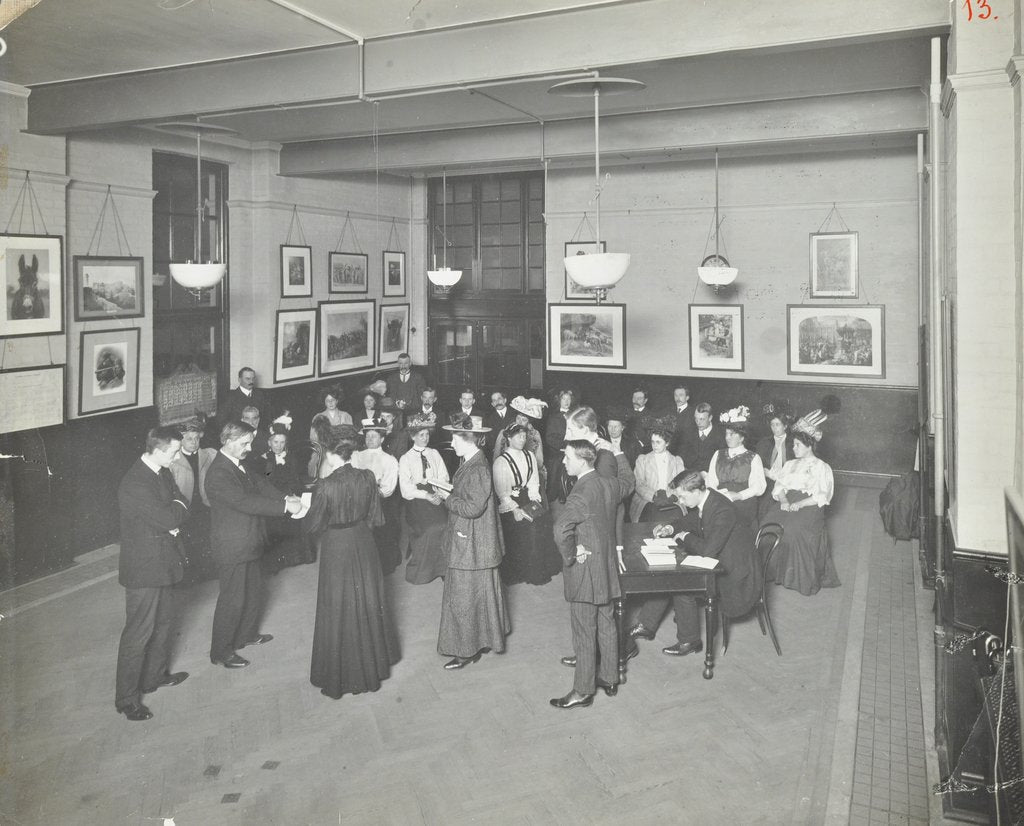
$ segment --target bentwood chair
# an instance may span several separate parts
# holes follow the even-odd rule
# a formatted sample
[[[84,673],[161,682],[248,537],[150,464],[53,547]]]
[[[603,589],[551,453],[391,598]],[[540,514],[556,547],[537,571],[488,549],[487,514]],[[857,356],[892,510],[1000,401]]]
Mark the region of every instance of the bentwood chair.
[[[762,635],[769,635],[778,656],[783,655],[772,622],[766,596],[768,584],[768,572],[770,561],[784,534],[784,529],[779,523],[766,523],[760,527],[756,536],[754,546],[755,554],[761,559],[762,571],[762,583],[760,595],[753,608],[757,616]],[[723,654],[726,652],[728,645],[730,622],[729,618],[722,616]]]

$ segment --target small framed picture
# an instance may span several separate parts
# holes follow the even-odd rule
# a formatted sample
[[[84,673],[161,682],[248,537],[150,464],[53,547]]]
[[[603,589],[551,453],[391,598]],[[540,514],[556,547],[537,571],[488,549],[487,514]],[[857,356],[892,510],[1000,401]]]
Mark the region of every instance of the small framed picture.
[[[884,356],[884,305],[845,306],[802,305],[787,305],[788,373],[799,374],[885,378]]]
[[[74,315],[76,322],[98,318],[129,318],[144,316],[143,257],[130,257],[74,256],[73,261],[74,287]]]
[[[274,378],[275,383],[313,377],[315,373],[315,351],[317,316],[316,310],[311,308],[299,310],[278,310],[276,316],[275,353],[275,363]]]
[[[841,233],[810,233],[810,298],[857,298],[859,293],[858,270],[858,232],[845,232]]]
[[[90,330],[80,333],[79,412],[80,416],[138,406],[139,357],[140,353],[140,328],[117,328],[97,331]]]
[[[690,369],[697,370],[744,371],[743,316],[743,305],[691,305],[689,307],[690,357]]]
[[[333,294],[352,293],[368,293],[368,279],[367,275],[368,261],[368,256],[360,253],[338,252],[330,252],[328,261],[329,293]]]
[[[63,249],[62,236],[9,234],[4,233],[0,235],[0,276],[3,280],[4,299],[0,314],[0,338],[24,336],[58,334],[64,332]]]
[[[581,288],[569,275],[564,269],[565,287],[565,300],[594,300],[594,292]],[[598,252],[596,242],[564,242],[564,257],[569,257],[575,255],[583,255]],[[606,252],[606,242],[602,241],[600,245],[600,253]]]
[[[382,305],[380,309],[379,328],[380,327],[378,365],[397,363],[399,354],[408,351],[410,304]]]
[[[320,347],[320,376],[349,372],[374,367],[375,325],[376,300],[319,302]]]
[[[625,304],[601,304],[588,307],[572,304],[548,304],[548,328],[549,362],[550,366],[575,366],[597,368],[626,368],[625,314]]]
[[[312,297],[311,247],[282,244],[280,248],[281,262],[281,297]]]
[[[405,253],[398,251],[382,251],[383,297],[405,297],[406,290]]]

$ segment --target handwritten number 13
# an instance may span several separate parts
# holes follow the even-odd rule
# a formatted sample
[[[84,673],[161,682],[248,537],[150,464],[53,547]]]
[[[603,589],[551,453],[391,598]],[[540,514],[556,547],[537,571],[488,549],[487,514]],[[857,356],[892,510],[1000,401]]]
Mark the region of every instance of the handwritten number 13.
[[[976,7],[978,19],[983,20],[989,20],[992,16],[992,9],[987,0],[974,0],[973,5],[971,0],[964,0],[963,5],[967,11],[967,18],[968,22],[972,21],[974,17],[974,7]]]

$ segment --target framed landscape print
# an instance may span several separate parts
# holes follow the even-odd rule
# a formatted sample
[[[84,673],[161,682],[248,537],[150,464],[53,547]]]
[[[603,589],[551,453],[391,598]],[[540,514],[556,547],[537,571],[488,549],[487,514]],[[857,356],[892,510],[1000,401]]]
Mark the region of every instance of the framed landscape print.
[[[743,312],[743,305],[691,305],[689,307],[689,335],[690,368],[696,370],[744,371]]]
[[[281,262],[281,297],[312,297],[311,251],[311,246],[302,246],[282,244],[280,248]]]
[[[275,355],[274,383],[314,377],[315,373],[315,351],[317,320],[317,313],[314,308],[298,310],[278,310],[276,316]]]
[[[569,276],[568,272],[564,270],[565,285],[564,290],[566,300],[594,300],[594,293],[582,288]],[[594,253],[598,251],[595,242],[564,242],[564,257]],[[606,242],[602,241],[600,247],[600,252],[606,252]]]
[[[847,306],[804,305],[787,306],[788,370],[790,374],[798,374],[884,378],[884,305]]]
[[[335,302],[319,302],[319,332],[320,376],[329,375],[374,367],[375,328],[375,299],[361,301]]]
[[[143,257],[131,257],[75,256],[73,260],[74,290],[74,319],[78,321],[100,318],[128,318],[144,316]]]
[[[405,297],[406,290],[405,253],[398,251],[382,251],[383,297]]]
[[[625,304],[603,304],[584,307],[577,304],[548,304],[548,327],[549,365],[554,366],[575,366],[595,368],[626,368],[625,314]]]
[[[360,253],[338,252],[329,252],[328,279],[329,293],[368,293],[368,281],[367,272],[368,256]]]
[[[397,363],[399,354],[408,350],[410,304],[382,305],[380,306],[378,365]]]
[[[856,298],[859,292],[858,273],[858,234],[853,232],[810,234],[810,297],[815,298]]]
[[[58,334],[64,332],[63,277],[63,249],[61,236],[10,234],[4,233],[0,235],[0,277],[3,281],[4,299],[0,314],[0,338],[23,336]]]
[[[140,328],[116,328],[96,331],[82,331],[80,339],[79,416],[138,406],[138,391],[140,344]]]

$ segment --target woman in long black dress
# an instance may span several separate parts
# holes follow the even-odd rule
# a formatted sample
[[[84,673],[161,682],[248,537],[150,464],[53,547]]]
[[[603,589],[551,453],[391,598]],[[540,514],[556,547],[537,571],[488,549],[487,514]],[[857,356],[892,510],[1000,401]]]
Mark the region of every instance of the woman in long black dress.
[[[338,700],[343,694],[376,691],[400,657],[398,642],[391,619],[386,610],[382,574],[372,528],[384,523],[376,479],[371,471],[353,467],[350,462],[354,447],[352,441],[342,441],[334,447],[325,449],[324,461],[330,472],[317,483],[306,519],[307,528],[312,534],[322,536],[321,554],[310,680],[325,695]]]

